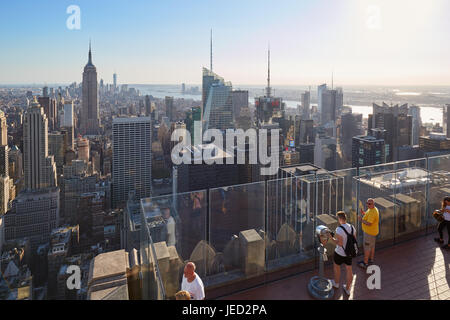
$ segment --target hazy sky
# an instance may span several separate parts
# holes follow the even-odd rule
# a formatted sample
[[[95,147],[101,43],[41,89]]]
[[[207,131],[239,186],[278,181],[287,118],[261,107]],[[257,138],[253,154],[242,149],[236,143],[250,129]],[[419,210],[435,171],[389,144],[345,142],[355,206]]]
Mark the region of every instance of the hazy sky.
[[[214,0],[94,0],[19,0],[15,1],[2,1],[0,11],[0,83],[59,83],[80,82],[83,68],[87,61],[89,38],[92,38],[93,58],[100,78],[111,84],[113,71],[117,71],[119,83],[143,83],[156,84],[201,83],[201,66],[209,66],[209,40],[211,27],[214,34],[214,71],[235,84],[264,84],[266,80],[267,46],[270,41],[272,85],[315,85],[329,81],[334,68],[336,85],[450,85],[450,1],[446,0],[235,0],[218,1]],[[78,5],[81,11],[81,30],[69,30],[65,24],[70,15],[66,11],[70,5]]]

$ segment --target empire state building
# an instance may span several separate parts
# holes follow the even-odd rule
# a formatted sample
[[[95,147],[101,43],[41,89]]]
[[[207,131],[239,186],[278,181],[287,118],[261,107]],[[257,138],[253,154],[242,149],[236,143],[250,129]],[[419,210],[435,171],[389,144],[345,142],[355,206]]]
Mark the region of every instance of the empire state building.
[[[88,62],[84,68],[82,84],[82,105],[80,126],[80,130],[83,135],[95,135],[99,134],[100,121],[99,117],[98,96],[98,91],[97,74],[96,67],[93,65],[92,60],[91,45],[89,45],[89,55]]]

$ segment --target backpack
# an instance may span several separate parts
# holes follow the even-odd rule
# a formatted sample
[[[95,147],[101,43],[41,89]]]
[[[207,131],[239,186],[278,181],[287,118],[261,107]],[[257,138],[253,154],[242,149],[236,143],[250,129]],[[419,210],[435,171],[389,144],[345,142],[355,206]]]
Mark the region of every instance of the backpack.
[[[357,256],[358,252],[358,246],[357,241],[353,233],[353,227],[351,224],[351,234],[348,233],[346,229],[342,226],[339,227],[342,228],[346,234],[347,235],[347,239],[346,244],[344,250],[347,256],[353,258]]]

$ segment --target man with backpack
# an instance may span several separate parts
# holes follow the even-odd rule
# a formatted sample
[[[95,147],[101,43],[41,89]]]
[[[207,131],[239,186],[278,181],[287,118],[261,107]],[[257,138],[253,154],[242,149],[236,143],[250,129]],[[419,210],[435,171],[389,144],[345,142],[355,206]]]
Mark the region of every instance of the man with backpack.
[[[340,211],[336,214],[340,226],[337,228],[335,233],[331,233],[332,238],[336,243],[336,247],[333,258],[334,262],[334,280],[330,280],[334,288],[339,288],[341,266],[344,262],[346,269],[346,283],[343,287],[344,291],[347,295],[350,295],[350,291],[353,278],[352,267],[352,258],[356,257],[358,248],[356,240],[356,229],[351,224],[347,223],[347,217],[344,211]]]

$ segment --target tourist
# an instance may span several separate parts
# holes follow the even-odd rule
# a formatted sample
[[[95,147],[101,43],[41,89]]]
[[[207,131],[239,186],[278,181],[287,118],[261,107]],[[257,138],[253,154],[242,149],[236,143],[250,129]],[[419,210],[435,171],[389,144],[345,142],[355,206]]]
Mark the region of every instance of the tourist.
[[[343,287],[344,291],[349,296],[353,278],[352,267],[352,256],[348,254],[345,250],[349,237],[353,236],[356,240],[356,229],[351,224],[347,223],[347,217],[344,211],[339,211],[337,214],[337,218],[339,223],[339,227],[337,228],[335,233],[331,233],[332,239],[336,242],[336,246],[333,259],[334,261],[334,279],[330,281],[335,289],[339,288],[341,267],[342,264],[345,264],[346,274],[346,278],[347,280]]]
[[[369,198],[367,201],[368,210],[365,213],[361,207],[361,215],[357,217],[362,223],[362,227],[364,239],[363,238],[364,244],[363,243],[364,250],[364,257],[363,261],[359,261],[358,265],[363,268],[367,268],[369,264],[374,264],[374,259],[376,238],[379,232],[379,211],[375,206],[374,199]]]
[[[163,211],[163,217],[166,223],[166,242],[167,246],[175,246],[176,242],[175,230],[175,226],[176,226],[174,218],[171,216],[170,212],[170,208],[164,208]]]
[[[445,243],[444,242],[443,233],[444,228],[447,228],[448,237],[448,241],[447,244],[442,246],[442,248],[446,249],[450,249],[450,197],[446,197],[443,199],[441,211],[443,214],[443,219],[439,224],[438,226],[439,238],[435,238],[435,241],[441,244]]]
[[[188,262],[185,266],[184,271],[181,288],[181,290],[189,292],[192,300],[202,300],[205,298],[203,282],[195,271],[196,268],[194,262]]]

